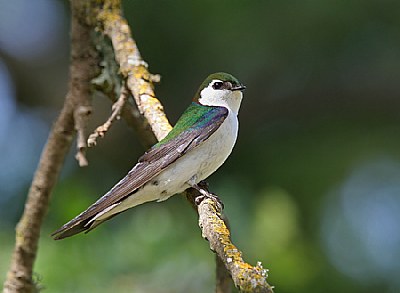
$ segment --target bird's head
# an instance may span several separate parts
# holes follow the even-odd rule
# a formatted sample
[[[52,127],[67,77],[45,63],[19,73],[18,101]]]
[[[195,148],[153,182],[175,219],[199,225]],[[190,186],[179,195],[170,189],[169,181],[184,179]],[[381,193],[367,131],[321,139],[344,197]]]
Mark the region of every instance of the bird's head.
[[[198,103],[203,105],[214,106],[222,106],[226,107],[237,114],[239,110],[241,101],[243,96],[242,92],[246,87],[239,82],[236,78],[231,75],[227,73],[219,72],[220,73],[215,73],[208,76],[201,85],[194,98],[194,101]]]

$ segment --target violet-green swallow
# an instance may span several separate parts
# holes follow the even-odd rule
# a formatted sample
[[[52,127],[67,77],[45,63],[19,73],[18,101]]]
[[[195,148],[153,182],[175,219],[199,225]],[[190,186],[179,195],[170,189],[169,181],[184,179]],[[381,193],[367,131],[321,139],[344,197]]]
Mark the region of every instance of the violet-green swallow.
[[[74,235],[83,231],[90,231],[101,223],[130,208],[151,201],[163,201],[175,194],[180,193],[191,187],[195,188],[204,194],[205,192],[197,184],[212,174],[223,164],[230,154],[236,141],[238,132],[238,113],[242,98],[242,91],[246,88],[235,77],[226,73],[215,73],[206,78],[195,95],[192,102],[166,137],[149,149],[123,179],[118,182],[114,187],[86,210],[53,233],[54,239],[60,239]]]

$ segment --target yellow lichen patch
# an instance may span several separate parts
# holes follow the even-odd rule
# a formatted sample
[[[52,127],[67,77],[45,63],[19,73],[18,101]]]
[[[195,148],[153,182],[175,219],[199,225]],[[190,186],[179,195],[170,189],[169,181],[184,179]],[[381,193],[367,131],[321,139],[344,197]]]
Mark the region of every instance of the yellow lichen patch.
[[[119,7],[114,7],[110,9],[107,9],[105,5],[100,8],[99,7],[99,12],[97,14],[97,18],[98,22],[102,24],[103,28],[105,28],[106,31],[111,30],[115,27],[114,23],[118,21],[121,17],[121,11]]]
[[[231,274],[236,287],[242,292],[272,292],[272,288],[268,284],[266,280],[267,274],[260,264],[254,267],[247,263],[243,260],[241,251],[233,244],[230,238],[230,232],[218,211],[216,202],[206,198],[199,207],[199,215],[201,214],[199,221],[204,237],[208,239],[210,243],[210,247],[218,254]]]

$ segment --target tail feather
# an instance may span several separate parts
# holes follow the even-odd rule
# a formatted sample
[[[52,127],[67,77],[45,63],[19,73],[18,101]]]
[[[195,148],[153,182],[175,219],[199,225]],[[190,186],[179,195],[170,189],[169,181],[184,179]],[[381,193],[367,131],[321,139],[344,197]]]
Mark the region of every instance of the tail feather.
[[[51,234],[54,240],[58,240],[66,238],[77,234],[83,232],[88,233],[102,223],[110,219],[124,211],[122,211],[117,213],[113,214],[106,218],[102,218],[101,220],[97,219],[96,218],[95,220],[96,216],[80,221],[76,221],[72,220],[64,225],[60,228]]]
[[[56,240],[59,240],[64,238],[69,237],[82,232],[85,231],[89,232],[87,231],[90,229],[91,225],[87,225],[90,220],[91,219],[88,219],[84,221],[75,222],[74,224],[73,220],[67,223],[57,230],[50,235]]]

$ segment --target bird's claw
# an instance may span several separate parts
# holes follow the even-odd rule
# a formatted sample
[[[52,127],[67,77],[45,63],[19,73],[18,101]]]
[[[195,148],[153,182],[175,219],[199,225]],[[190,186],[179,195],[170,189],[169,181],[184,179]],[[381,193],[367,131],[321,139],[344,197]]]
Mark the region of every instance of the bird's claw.
[[[197,196],[195,199],[195,203],[196,205],[200,205],[202,201],[206,199],[210,199],[216,203],[217,204],[217,208],[221,211],[223,210],[224,206],[223,202],[220,200],[218,196],[212,193],[202,190],[201,195]]]

